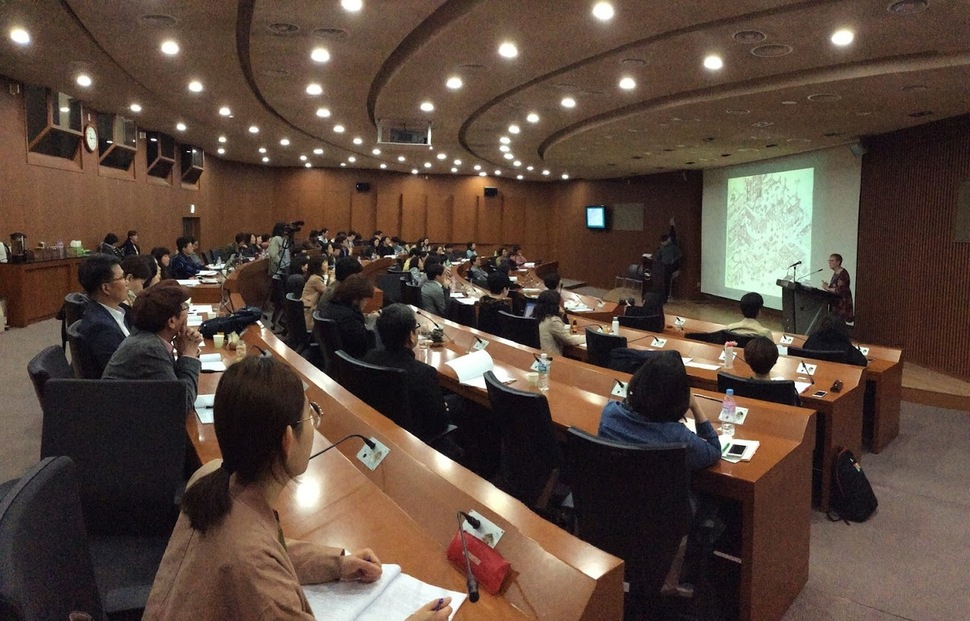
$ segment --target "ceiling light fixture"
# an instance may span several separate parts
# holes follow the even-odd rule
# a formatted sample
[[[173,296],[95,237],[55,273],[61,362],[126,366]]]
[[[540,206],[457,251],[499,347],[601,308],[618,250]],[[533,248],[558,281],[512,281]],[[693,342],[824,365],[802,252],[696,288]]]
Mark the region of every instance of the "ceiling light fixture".
[[[501,170],[497,169],[494,171],[494,175],[497,176],[501,176]]]
[[[131,112],[136,113],[138,113],[142,111],[142,107],[140,104],[136,103],[131,103],[130,108]]]
[[[161,44],[160,48],[162,53],[169,56],[173,56],[178,54],[180,50],[178,43],[172,40],[166,40]]]
[[[85,74],[81,74],[76,77],[76,82],[79,86],[87,88],[91,86],[93,82],[92,78]]]
[[[307,168],[312,168],[312,164],[308,162],[303,165]]]
[[[387,164],[385,163],[381,163],[379,167],[382,169],[386,169],[387,168]]]
[[[254,125],[249,127],[248,131],[253,134],[255,134],[259,133],[259,127]]]
[[[544,176],[548,176],[551,174],[550,171],[551,170],[545,169],[542,171],[542,175]]]
[[[498,53],[505,58],[509,59],[514,58],[518,56],[518,50],[515,44],[511,42],[503,42],[498,49]]]
[[[511,140],[508,136],[502,136],[499,138],[499,142],[504,145],[506,145],[510,144]]]
[[[508,152],[505,152],[503,156],[504,158],[509,160],[514,159],[514,155],[512,153]]]
[[[434,110],[434,106],[432,102],[428,101],[427,101],[420,103],[420,109],[425,112],[431,112]]]
[[[831,42],[838,46],[846,46],[852,43],[854,39],[854,35],[853,31],[846,29],[842,29],[835,32],[831,37]]]
[[[356,161],[356,157],[354,156],[349,156],[348,158],[348,162],[351,163],[357,162]]]
[[[325,48],[319,47],[312,50],[311,55],[311,60],[318,63],[325,63],[329,61],[331,57],[329,51]]]
[[[398,156],[397,160],[400,162],[402,162],[406,161],[406,160],[405,156],[401,155],[403,156]]]
[[[432,164],[431,162],[425,162],[424,165],[425,168],[431,168]]]
[[[363,4],[362,0],[341,0],[341,5],[343,9],[349,12],[358,12],[362,10]]]
[[[31,39],[30,35],[25,29],[21,28],[15,28],[11,30],[9,35],[12,41],[20,45],[26,45],[30,43]]]
[[[463,162],[459,159],[455,159],[453,162],[455,166],[460,166],[462,163]]]
[[[374,156],[378,156],[381,154],[381,150],[379,148],[375,148],[371,151]]]
[[[355,137],[352,142],[356,145],[360,145],[363,144],[363,139],[360,137]]]
[[[438,158],[436,159],[442,160],[446,159],[447,155],[444,153],[438,153],[436,157]]]
[[[225,154],[225,149],[221,147],[220,146],[217,150],[217,153],[221,155]]]
[[[569,175],[565,173],[561,175],[561,177],[563,180],[567,180],[569,179]]]
[[[219,114],[222,116],[227,117],[232,115],[231,111],[229,107],[224,106],[219,109]]]
[[[318,108],[315,115],[321,118],[327,118],[331,116],[331,112],[327,108],[321,107],[322,108]]]
[[[529,123],[538,123],[540,119],[539,115],[537,113],[533,112],[529,113],[526,119]]]
[[[306,92],[308,95],[315,96],[321,95],[323,93],[323,89],[321,85],[316,83],[311,83],[306,86]]]
[[[306,162],[308,158],[305,154],[301,154],[300,156],[300,160]]]
[[[723,66],[723,60],[719,56],[715,55],[709,55],[704,59],[703,63],[704,67],[710,70],[720,70]]]
[[[593,16],[601,21],[608,21],[614,17],[615,12],[611,3],[603,1],[595,4],[592,10]]]
[[[572,108],[576,107],[577,103],[575,99],[571,97],[566,97],[561,100],[561,105],[566,108]]]
[[[486,177],[487,175],[487,173],[483,171],[481,172],[479,172],[479,176],[482,177]]]
[[[257,151],[261,154],[265,154],[267,151],[268,150],[264,147],[260,147]]]
[[[513,134],[519,134],[521,130],[519,126],[514,124],[509,126],[508,131]]]
[[[453,167],[449,170],[453,173],[457,173],[458,171],[459,170],[455,167]]]
[[[504,153],[506,153],[510,151],[510,147],[508,145],[502,144],[504,145],[500,145],[499,150]]]
[[[619,88],[626,90],[631,90],[636,87],[636,83],[634,79],[630,77],[623,77],[619,82]]]
[[[343,125],[334,125],[333,131],[337,133],[344,133],[345,129]]]
[[[521,180],[525,177],[524,176],[520,174],[515,177],[519,180]]]
[[[411,171],[412,174],[417,175],[419,171],[417,168],[413,168]]]
[[[185,124],[180,122],[176,125],[176,129],[181,132],[182,132],[186,131],[187,127]]]
[[[280,141],[280,145],[283,146],[289,146],[290,144],[290,140],[287,138],[282,138]]]
[[[221,134],[218,138],[218,142],[221,143],[226,143],[227,141],[227,140],[226,136],[222,135]]]
[[[475,172],[476,171],[480,171],[482,167],[478,164],[477,163],[474,167]]]
[[[460,89],[463,85],[463,80],[457,76],[453,76],[448,78],[446,82],[446,87],[452,90]]]
[[[313,153],[316,155],[321,155],[324,153],[324,149],[318,147],[313,150]]]
[[[269,159],[271,158],[263,156],[265,157],[262,158],[262,162],[267,163],[271,160]]]
[[[188,90],[194,93],[198,93],[203,91],[203,87],[202,83],[196,80],[192,80],[188,85]]]

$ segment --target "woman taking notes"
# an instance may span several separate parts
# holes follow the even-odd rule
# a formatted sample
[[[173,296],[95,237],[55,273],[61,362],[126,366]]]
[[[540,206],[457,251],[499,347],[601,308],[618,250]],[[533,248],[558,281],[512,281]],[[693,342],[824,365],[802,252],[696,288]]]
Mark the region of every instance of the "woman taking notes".
[[[284,539],[273,507],[286,485],[306,470],[321,411],[305,399],[301,381],[286,365],[266,357],[248,357],[228,368],[215,394],[215,428],[223,460],[210,462],[194,475],[184,495],[181,513],[158,570],[143,619],[202,619],[213,620],[314,619],[300,585],[338,580],[374,581],[382,575],[381,563],[369,548],[341,555],[341,550],[307,542]],[[411,620],[446,619],[452,610],[446,601],[439,611],[432,610],[440,603],[436,599],[411,616]]]

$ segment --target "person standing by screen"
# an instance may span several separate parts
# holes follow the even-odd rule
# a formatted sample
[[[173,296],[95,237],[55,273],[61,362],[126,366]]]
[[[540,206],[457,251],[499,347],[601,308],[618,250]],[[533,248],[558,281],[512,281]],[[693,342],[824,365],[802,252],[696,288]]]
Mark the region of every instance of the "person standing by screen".
[[[680,270],[680,261],[682,257],[682,253],[677,242],[675,224],[675,220],[672,216],[670,220],[670,226],[668,234],[662,235],[660,245],[656,252],[656,257],[663,266],[663,290],[662,295],[664,302],[670,297],[672,281],[675,275]]]
[[[838,300],[830,305],[832,313],[839,317],[847,323],[852,323],[854,319],[853,302],[850,287],[850,275],[842,266],[843,257],[839,254],[835,253],[830,255],[828,262],[829,268],[833,270],[833,275],[829,283],[822,281],[822,288],[838,296]]]

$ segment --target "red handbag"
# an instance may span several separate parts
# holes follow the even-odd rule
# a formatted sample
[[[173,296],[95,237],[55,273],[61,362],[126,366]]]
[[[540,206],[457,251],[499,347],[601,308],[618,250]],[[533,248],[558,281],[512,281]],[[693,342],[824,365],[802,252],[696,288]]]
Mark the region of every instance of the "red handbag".
[[[510,563],[497,552],[484,543],[473,534],[465,532],[465,540],[471,565],[472,572],[479,584],[489,593],[495,594],[500,590],[505,579],[510,572]],[[448,548],[447,557],[464,575],[467,570],[460,535],[457,531]]]

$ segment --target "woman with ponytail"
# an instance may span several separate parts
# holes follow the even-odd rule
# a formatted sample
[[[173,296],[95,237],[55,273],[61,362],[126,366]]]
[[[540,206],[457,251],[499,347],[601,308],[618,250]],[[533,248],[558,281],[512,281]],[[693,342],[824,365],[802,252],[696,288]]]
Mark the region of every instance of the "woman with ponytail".
[[[207,463],[193,476],[184,495],[180,515],[154,581],[144,615],[145,620],[204,619],[210,620],[315,619],[300,585],[339,580],[374,581],[381,576],[381,563],[369,548],[348,553],[314,543],[285,539],[273,507],[288,482],[305,472],[321,415],[318,405],[306,401],[300,378],[287,366],[271,358],[253,356],[228,367],[217,388],[214,407],[215,430],[223,459]],[[451,609],[447,606],[435,612],[436,600],[413,615],[412,619],[446,619]]]

